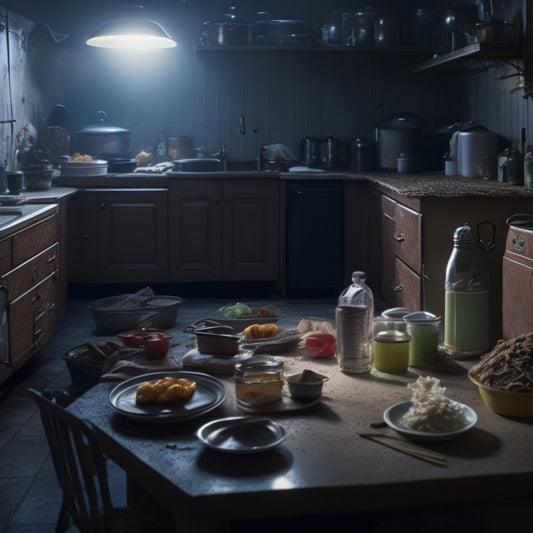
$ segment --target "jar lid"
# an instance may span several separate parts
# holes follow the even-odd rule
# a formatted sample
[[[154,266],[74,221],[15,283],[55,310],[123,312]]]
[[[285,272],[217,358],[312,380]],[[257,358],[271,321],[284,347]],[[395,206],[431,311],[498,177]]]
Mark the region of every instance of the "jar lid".
[[[424,325],[437,324],[440,320],[441,317],[429,312],[423,311],[419,311],[417,312],[411,313],[404,316],[405,321],[410,324],[417,324]]]
[[[411,337],[407,333],[397,330],[384,330],[386,331],[381,331],[375,335],[374,340],[378,342],[389,343],[397,343],[406,342],[410,341]]]
[[[283,367],[283,362],[270,359],[258,359],[252,358],[241,363],[235,364],[235,371],[238,376],[241,376],[247,373],[272,372],[280,371]]]
[[[381,314],[383,317],[393,319],[397,319],[399,320],[404,318],[407,314],[410,314],[414,311],[407,309],[409,308],[401,307],[394,307],[396,308],[391,308],[383,311]]]

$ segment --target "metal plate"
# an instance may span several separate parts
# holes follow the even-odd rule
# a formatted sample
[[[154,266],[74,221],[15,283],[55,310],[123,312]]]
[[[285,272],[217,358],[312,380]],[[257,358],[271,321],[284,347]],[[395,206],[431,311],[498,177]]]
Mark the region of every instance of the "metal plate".
[[[151,422],[170,422],[186,420],[202,415],[214,409],[226,399],[226,392],[223,382],[207,374],[184,371],[166,371],[146,374],[129,379],[121,383],[112,389],[109,395],[109,402],[120,414],[134,419]],[[161,404],[155,404],[137,405],[136,400],[136,389],[142,383],[164,378],[164,377],[183,378],[196,382],[196,390],[191,399],[182,405],[176,406]]]
[[[453,404],[462,408],[465,415],[466,422],[464,426],[458,430],[447,432],[427,432],[414,430],[401,422],[402,417],[404,416],[412,405],[412,402],[401,402],[393,405],[386,409],[384,413],[384,419],[388,426],[395,430],[399,433],[413,440],[424,441],[444,441],[456,438],[470,430],[477,422],[478,417],[475,411],[466,405],[459,402],[452,401]]]
[[[234,453],[254,453],[268,450],[280,444],[285,438],[285,429],[275,422],[264,418],[236,417],[232,417],[212,421],[198,429],[197,436],[200,441],[210,448],[220,451]]]

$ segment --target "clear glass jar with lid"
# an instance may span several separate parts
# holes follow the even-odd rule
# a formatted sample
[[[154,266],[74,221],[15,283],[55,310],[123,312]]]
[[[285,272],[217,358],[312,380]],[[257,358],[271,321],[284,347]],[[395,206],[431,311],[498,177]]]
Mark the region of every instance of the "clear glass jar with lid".
[[[283,362],[267,358],[252,358],[236,365],[235,368],[235,391],[238,404],[248,407],[271,403],[281,400],[284,380],[283,373]]]

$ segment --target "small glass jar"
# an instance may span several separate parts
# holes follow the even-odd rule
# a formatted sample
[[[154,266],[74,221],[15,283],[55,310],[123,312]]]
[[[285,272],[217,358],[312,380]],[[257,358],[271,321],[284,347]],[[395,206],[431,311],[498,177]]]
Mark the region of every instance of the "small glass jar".
[[[393,374],[406,374],[409,364],[409,347],[410,337],[400,325],[398,321],[381,317],[374,319],[374,366],[377,371]]]
[[[235,388],[237,403],[246,407],[250,407],[280,401],[282,396],[283,381],[283,362],[278,361],[271,359],[253,359],[235,365]]]
[[[417,368],[432,368],[435,362],[438,352],[441,318],[431,313],[423,311],[418,311],[405,316],[404,319],[408,327],[408,333],[411,337],[409,352],[409,366]]]

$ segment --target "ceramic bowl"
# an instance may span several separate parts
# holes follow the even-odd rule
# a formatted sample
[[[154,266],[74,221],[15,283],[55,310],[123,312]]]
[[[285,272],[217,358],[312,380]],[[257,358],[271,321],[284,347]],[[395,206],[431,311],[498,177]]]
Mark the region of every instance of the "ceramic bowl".
[[[485,386],[478,381],[469,374],[470,380],[477,386],[482,399],[486,407],[490,410],[501,415],[513,417],[533,417],[533,393],[522,393],[503,390]]]
[[[169,351],[171,335],[164,332],[153,332],[151,333],[146,333],[144,337],[144,350],[147,357],[153,359],[162,359]]]
[[[304,370],[302,373],[289,376],[286,379],[291,397],[298,402],[311,402],[321,397],[324,382],[328,380],[329,378],[310,370]]]

